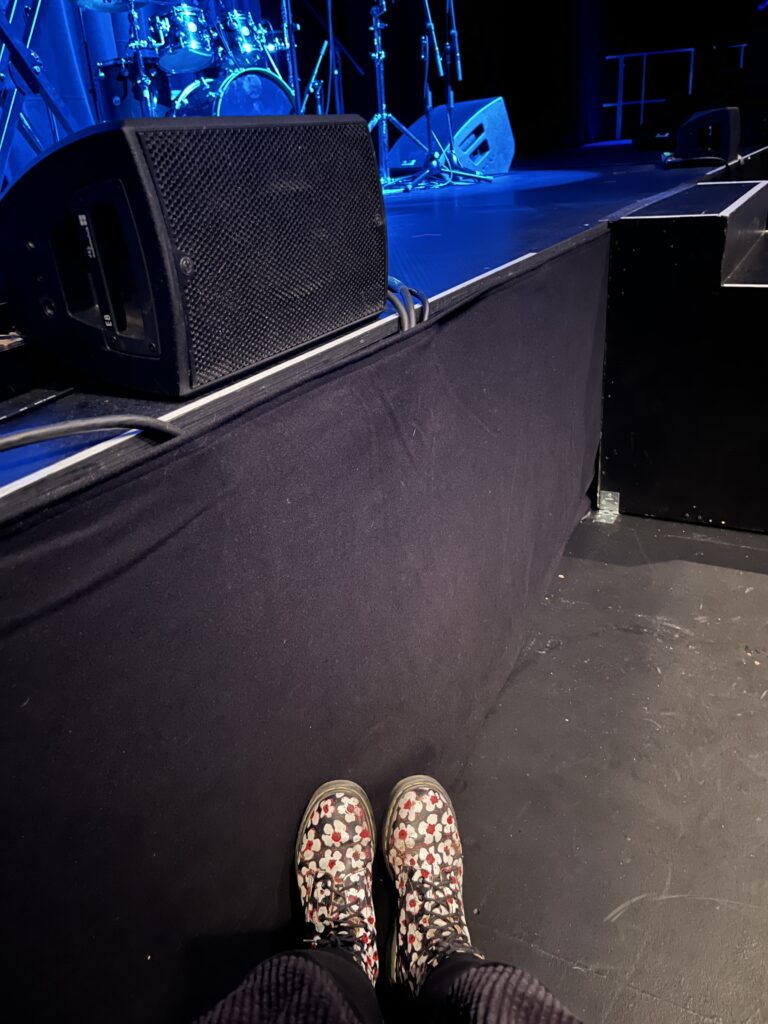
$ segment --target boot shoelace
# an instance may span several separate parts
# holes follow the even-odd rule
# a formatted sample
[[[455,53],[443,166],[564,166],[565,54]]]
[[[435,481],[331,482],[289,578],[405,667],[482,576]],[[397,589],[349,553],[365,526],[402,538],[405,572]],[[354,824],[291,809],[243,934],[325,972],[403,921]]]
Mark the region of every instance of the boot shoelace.
[[[411,879],[411,885],[421,898],[423,908],[428,905],[432,908],[426,912],[431,919],[427,929],[429,934],[425,939],[430,960],[441,960],[454,952],[470,953],[482,959],[483,955],[469,942],[464,916],[461,912],[461,899],[455,895],[447,883],[432,883],[430,879],[419,875]],[[452,902],[456,904],[456,910],[450,910]]]
[[[339,899],[344,897],[346,889],[351,888],[358,876],[354,875],[348,877],[345,881],[333,880],[331,888],[331,901],[328,914],[325,920],[331,927],[323,934],[318,934],[305,940],[315,948],[340,948],[347,949],[353,953],[359,953],[362,941],[356,933],[356,929],[364,929],[368,926],[361,913],[352,911],[344,913],[343,907],[338,906]],[[343,912],[345,921],[340,923]]]

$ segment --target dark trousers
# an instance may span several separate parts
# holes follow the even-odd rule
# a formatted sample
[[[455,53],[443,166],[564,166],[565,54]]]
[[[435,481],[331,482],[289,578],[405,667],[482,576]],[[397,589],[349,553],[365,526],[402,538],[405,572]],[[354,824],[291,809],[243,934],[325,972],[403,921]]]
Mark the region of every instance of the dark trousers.
[[[201,1019],[198,1024],[373,1024],[381,1024],[383,1019],[373,987],[349,954],[342,950],[294,951],[274,957],[257,967],[238,988]],[[416,1017],[425,1024],[430,1021],[452,1024],[579,1024],[578,1020],[563,1007],[545,987],[527,973],[509,965],[482,962],[471,956],[458,954],[448,958],[431,971],[419,994]]]

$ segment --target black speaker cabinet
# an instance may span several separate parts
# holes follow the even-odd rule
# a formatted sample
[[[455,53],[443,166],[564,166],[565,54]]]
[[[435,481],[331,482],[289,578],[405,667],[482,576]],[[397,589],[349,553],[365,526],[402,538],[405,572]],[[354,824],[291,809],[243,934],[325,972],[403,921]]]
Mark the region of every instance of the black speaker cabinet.
[[[387,251],[384,207],[373,149],[365,121],[355,116],[330,117],[198,118],[129,121],[89,130],[71,139],[31,168],[0,201],[0,277],[5,277],[16,328],[74,371],[106,384],[164,395],[185,395],[216,384],[381,314],[386,301]]]
[[[489,99],[463,101],[456,104],[453,119],[456,149],[460,164],[466,170],[494,175],[508,172],[515,154],[515,141],[505,104],[502,96]],[[404,134],[392,148],[390,156],[391,166],[404,172],[412,172],[423,164],[427,153]],[[432,132],[443,147],[448,143],[448,125],[446,107],[441,105],[433,109],[431,117]],[[426,141],[426,123],[423,115],[409,129],[418,139]]]
[[[681,160],[695,160],[699,158],[718,157],[727,162],[735,160],[738,155],[740,140],[740,111],[738,107],[726,107],[697,112],[680,125],[676,134],[675,157]]]

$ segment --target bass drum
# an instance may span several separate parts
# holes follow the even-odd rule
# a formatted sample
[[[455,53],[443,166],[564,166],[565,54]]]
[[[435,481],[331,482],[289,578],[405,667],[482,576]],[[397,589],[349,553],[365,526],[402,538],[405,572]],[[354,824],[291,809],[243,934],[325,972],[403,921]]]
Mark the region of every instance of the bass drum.
[[[277,116],[289,114],[294,111],[293,93],[286,83],[275,73],[261,68],[238,69],[222,78],[208,78],[195,80],[179,94],[174,103],[173,116]]]

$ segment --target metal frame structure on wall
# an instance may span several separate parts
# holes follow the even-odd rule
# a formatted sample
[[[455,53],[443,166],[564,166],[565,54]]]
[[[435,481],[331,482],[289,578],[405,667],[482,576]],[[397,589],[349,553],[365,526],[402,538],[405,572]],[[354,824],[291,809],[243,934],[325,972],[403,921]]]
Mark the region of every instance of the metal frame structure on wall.
[[[13,0],[8,14],[0,13],[0,84],[2,88],[0,95],[0,192],[17,129],[36,154],[42,153],[46,147],[23,112],[25,94],[20,83],[32,94],[40,96],[45,103],[53,122],[57,122],[68,134],[74,131],[75,127],[55,89],[45,76],[40,60],[30,47],[40,18],[42,0],[36,0],[29,8],[19,0]]]

